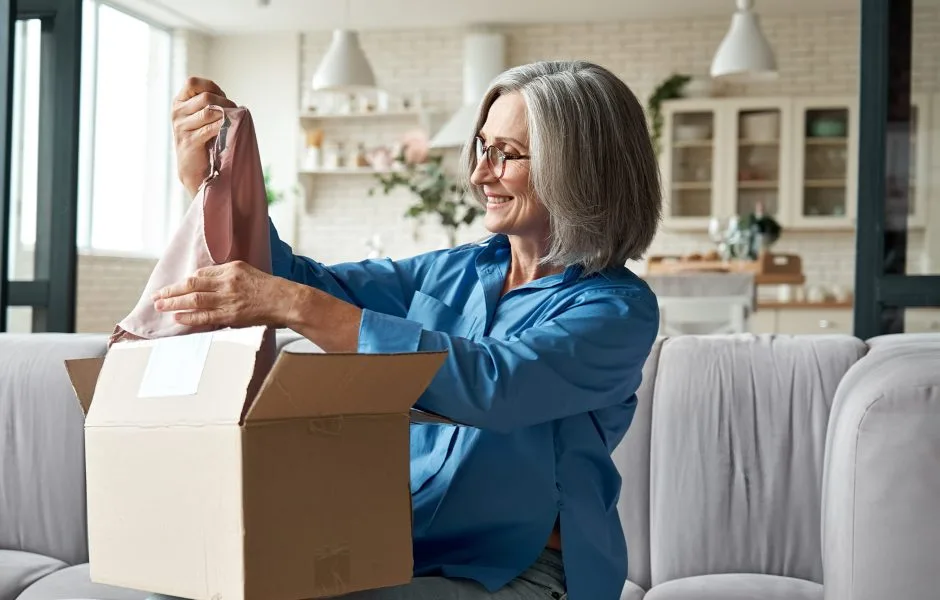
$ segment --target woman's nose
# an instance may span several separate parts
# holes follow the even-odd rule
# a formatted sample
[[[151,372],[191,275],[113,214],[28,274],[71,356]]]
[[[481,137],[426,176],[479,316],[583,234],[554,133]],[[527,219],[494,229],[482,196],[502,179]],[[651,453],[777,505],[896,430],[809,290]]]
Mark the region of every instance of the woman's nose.
[[[483,185],[484,183],[496,181],[494,176],[490,168],[485,157],[482,159],[478,159],[475,167],[470,177],[470,182],[474,185]]]

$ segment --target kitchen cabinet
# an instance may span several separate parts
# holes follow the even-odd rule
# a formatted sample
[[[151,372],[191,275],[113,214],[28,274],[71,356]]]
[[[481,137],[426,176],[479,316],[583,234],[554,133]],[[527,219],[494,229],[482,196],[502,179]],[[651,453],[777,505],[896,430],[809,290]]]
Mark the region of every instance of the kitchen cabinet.
[[[759,304],[756,311],[749,317],[749,332],[756,334],[773,334],[796,335],[819,334],[853,334],[853,311],[851,306],[829,303],[819,305],[790,303],[772,303],[770,304]]]
[[[663,224],[665,229],[706,231],[710,217],[724,218],[751,214],[759,204],[787,229],[851,229],[855,226],[858,170],[858,103],[855,97],[794,97],[681,99],[664,102],[660,165],[665,206]],[[922,228],[926,222],[930,141],[930,98],[923,94],[912,96],[912,144],[911,149],[909,226]]]
[[[795,335],[818,334],[842,334],[853,335],[854,314],[851,306],[834,303],[826,303],[818,305],[790,303],[760,303],[755,311],[748,317],[748,330],[754,334],[776,334]],[[909,333],[940,333],[940,308],[912,308],[905,311],[904,332]]]

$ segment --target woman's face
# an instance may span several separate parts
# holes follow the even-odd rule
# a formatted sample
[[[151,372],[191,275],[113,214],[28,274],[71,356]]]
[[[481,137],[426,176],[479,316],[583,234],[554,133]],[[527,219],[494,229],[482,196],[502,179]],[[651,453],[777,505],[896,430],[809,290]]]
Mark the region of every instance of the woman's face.
[[[486,156],[479,160],[471,176],[471,183],[480,187],[487,199],[484,226],[491,232],[530,238],[537,243],[543,242],[549,235],[549,214],[536,196],[530,180],[530,159],[505,160],[502,177],[490,167]],[[484,147],[493,146],[509,156],[529,156],[525,103],[520,93],[510,93],[497,98],[490,108],[485,122],[478,135],[482,140]]]

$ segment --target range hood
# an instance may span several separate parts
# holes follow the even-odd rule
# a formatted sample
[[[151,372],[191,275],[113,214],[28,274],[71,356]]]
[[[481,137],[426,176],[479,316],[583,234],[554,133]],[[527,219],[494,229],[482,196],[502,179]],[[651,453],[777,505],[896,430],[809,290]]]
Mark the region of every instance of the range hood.
[[[435,135],[431,141],[431,146],[435,148],[450,148],[464,146],[475,124],[475,117],[480,102],[493,79],[506,69],[506,40],[504,34],[485,29],[470,31],[464,38],[463,87],[462,105],[458,109]]]

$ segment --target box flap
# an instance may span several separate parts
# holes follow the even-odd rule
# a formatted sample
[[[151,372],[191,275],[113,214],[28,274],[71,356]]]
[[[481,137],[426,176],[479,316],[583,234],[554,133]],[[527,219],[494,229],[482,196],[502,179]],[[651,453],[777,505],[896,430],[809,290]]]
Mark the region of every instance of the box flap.
[[[87,414],[91,405],[98,377],[104,362],[104,357],[90,357],[92,358],[71,359],[64,362],[74,391],[84,414]]]
[[[310,418],[340,415],[406,413],[427,387],[445,359],[447,352],[429,352],[390,354],[305,353],[292,351],[288,348],[282,351],[247,416],[247,422],[295,418]]]
[[[86,426],[130,425],[145,426],[175,425],[237,424],[241,418],[249,384],[254,372],[256,356],[261,345],[266,327],[252,327],[114,344],[105,357],[94,393],[94,399],[86,419]]]

